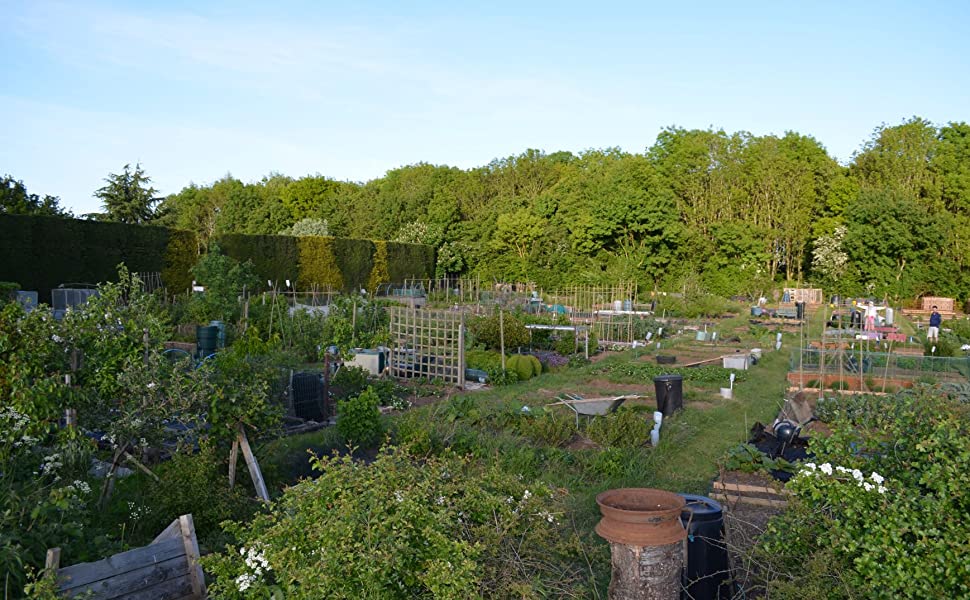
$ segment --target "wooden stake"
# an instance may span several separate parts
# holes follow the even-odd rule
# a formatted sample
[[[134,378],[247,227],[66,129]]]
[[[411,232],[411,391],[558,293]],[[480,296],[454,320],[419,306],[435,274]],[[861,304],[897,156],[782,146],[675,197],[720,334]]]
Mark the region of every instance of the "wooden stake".
[[[230,450],[229,467],[229,484],[230,488],[233,488],[235,483],[237,463],[238,463],[239,447],[240,445],[238,439],[234,439]]]
[[[501,308],[499,308],[500,324],[500,343],[501,363],[501,367],[504,373],[506,369],[505,349],[504,340],[504,321],[503,312]]]
[[[45,570],[51,573],[55,572],[59,569],[61,549],[57,547],[47,550],[45,561]]]
[[[248,467],[258,497],[265,502],[271,501],[256,458],[252,451],[243,425],[239,423],[238,428],[237,439]]]

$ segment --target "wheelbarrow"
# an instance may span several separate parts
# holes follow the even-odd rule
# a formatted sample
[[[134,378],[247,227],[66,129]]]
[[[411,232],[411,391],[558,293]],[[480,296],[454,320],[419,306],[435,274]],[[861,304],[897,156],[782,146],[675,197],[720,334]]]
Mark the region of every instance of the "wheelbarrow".
[[[552,403],[546,406],[564,405],[571,409],[575,414],[577,429],[579,425],[580,416],[591,418],[597,416],[604,416],[615,412],[627,400],[641,397],[637,395],[589,398],[587,399],[575,394],[565,393],[556,397],[557,402]]]

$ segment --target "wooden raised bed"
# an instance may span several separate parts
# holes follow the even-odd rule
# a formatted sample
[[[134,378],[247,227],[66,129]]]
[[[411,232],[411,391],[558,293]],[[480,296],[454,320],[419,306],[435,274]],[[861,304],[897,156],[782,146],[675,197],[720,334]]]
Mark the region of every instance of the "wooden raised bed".
[[[142,599],[201,600],[206,597],[206,588],[192,515],[183,515],[174,521],[147,546],[137,548],[94,562],[76,564],[68,567],[60,568],[60,548],[48,549],[45,568],[55,573],[58,594],[68,597],[80,596],[94,600],[123,598]]]

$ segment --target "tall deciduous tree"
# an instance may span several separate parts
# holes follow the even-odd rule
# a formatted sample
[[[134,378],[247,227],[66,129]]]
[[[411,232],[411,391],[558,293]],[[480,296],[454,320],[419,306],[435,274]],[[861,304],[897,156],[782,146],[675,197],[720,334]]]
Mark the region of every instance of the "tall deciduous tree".
[[[95,216],[102,220],[113,221],[131,224],[138,224],[148,222],[155,217],[154,207],[161,200],[156,197],[157,190],[150,186],[151,180],[145,173],[139,163],[131,170],[130,165],[126,163],[121,174],[111,174],[105,179],[106,185],[95,192],[94,196],[100,199],[106,212]]]
[[[858,179],[863,190],[895,190],[915,198],[924,198],[934,201],[940,198],[940,181],[931,166],[939,145],[936,126],[923,118],[914,117],[896,126],[882,125],[875,130],[871,138],[853,158],[852,172]]]

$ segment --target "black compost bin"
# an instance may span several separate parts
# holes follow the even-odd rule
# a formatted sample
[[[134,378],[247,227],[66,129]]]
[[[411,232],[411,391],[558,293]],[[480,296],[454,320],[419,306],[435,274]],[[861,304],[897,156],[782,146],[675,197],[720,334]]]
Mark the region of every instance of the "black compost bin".
[[[290,386],[291,415],[299,418],[319,422],[329,417],[329,406],[323,393],[324,389],[322,377],[318,373],[308,372],[293,373]]]
[[[800,320],[805,318],[805,312],[806,302],[795,302],[796,314],[796,318]]]
[[[657,410],[667,417],[683,407],[683,376],[674,374],[670,374],[653,377],[657,399]]]
[[[197,352],[200,359],[210,355],[216,352],[218,345],[219,328],[216,326],[196,326],[196,333]]]
[[[724,528],[722,505],[714,500],[700,495],[680,494],[686,501],[686,505],[681,514],[681,520],[688,533],[687,544],[687,562],[684,574],[682,598],[694,600],[726,600],[732,597],[727,549],[724,540]]]

